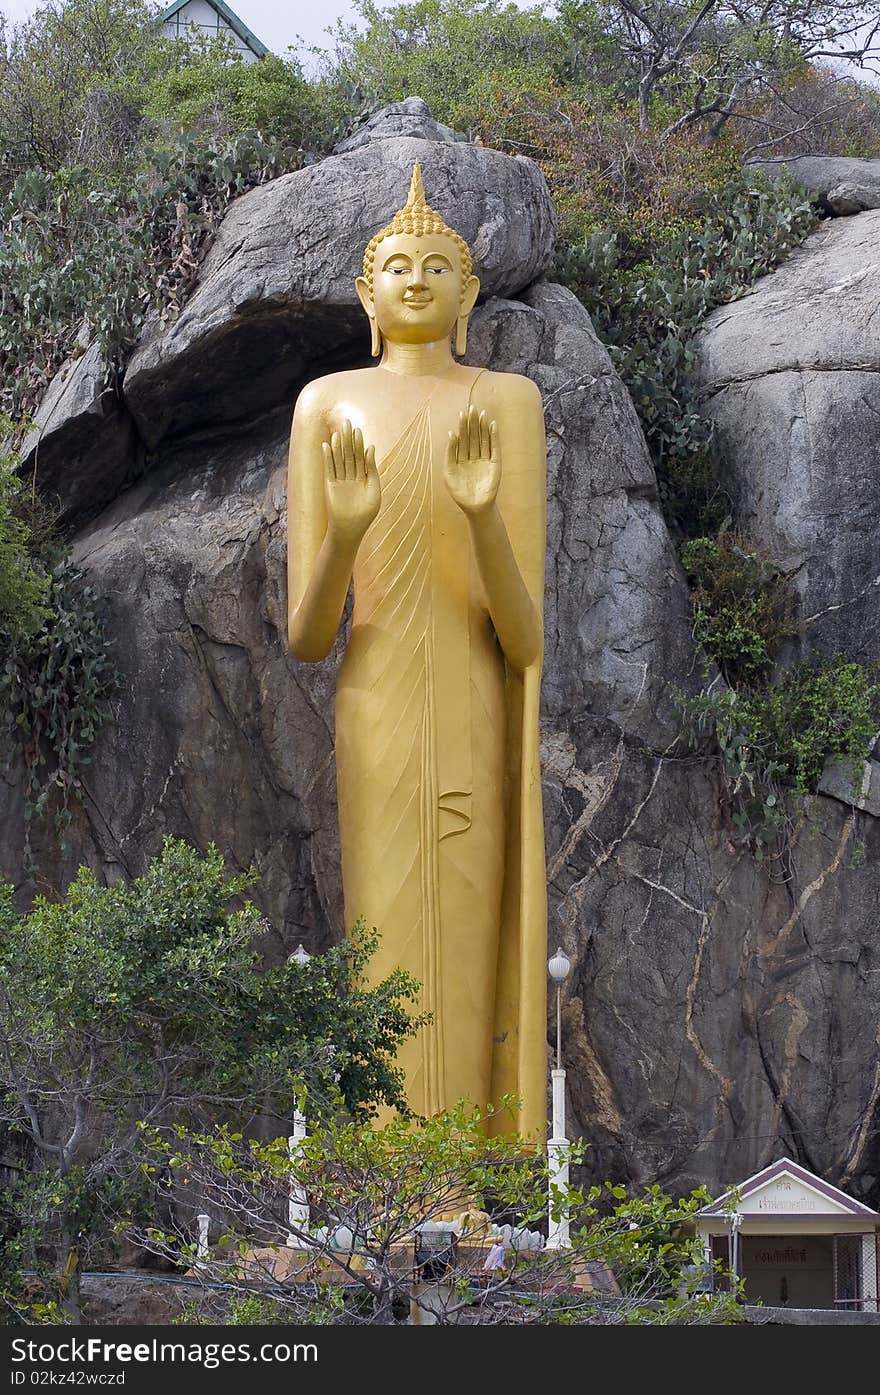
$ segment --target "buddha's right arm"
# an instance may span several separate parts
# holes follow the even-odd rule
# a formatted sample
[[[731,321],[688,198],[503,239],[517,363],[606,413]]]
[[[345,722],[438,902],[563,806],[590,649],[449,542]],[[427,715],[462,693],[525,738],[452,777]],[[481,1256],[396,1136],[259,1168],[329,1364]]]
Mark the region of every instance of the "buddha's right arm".
[[[350,583],[358,542],[334,541],[327,531],[318,550],[308,583],[298,604],[288,606],[288,631],[289,647],[296,657],[307,662],[317,662],[326,657],[333,647],[339,628]]]
[[[322,447],[326,437],[326,428],[314,385],[309,385],[298,398],[291,434],[288,476],[288,637],[290,650],[302,661],[315,662],[327,657],[333,646],[339,629],[360,539],[342,536],[328,527]]]

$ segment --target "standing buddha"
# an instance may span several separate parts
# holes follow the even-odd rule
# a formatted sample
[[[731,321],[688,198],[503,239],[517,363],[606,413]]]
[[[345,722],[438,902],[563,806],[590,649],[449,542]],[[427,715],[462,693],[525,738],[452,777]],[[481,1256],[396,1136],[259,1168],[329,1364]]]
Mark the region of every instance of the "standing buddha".
[[[516,1128],[531,1135],[546,1128],[546,886],[538,744],[539,691],[542,657],[546,454],[541,396],[529,378],[463,365],[469,319],[480,289],[467,244],[427,203],[418,163],[406,205],[370,240],[356,289],[370,325],[375,366],[312,380],[299,396],[293,420],[289,462],[289,642],[294,655],[307,662],[323,659],[334,646],[350,584],[354,587],[352,618],[336,693],[336,767],[346,923],[363,916],[382,936],[369,970],[377,981],[400,965],[421,982],[420,1008],[433,1018],[399,1053],[410,1107],[427,1116],[465,1099],[484,1107],[511,1092],[523,1102]]]

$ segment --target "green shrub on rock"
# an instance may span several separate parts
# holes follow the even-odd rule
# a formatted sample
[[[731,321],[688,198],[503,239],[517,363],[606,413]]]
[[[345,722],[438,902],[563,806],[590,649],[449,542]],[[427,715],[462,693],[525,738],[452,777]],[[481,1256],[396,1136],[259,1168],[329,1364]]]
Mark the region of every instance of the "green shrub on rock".
[[[69,822],[71,801],[76,795],[98,731],[108,715],[118,681],[95,595],[68,558],[60,557],[44,575],[47,608],[38,627],[25,633],[0,629],[0,696],[7,749],[17,749],[24,759],[27,776],[25,812],[27,833],[31,820],[53,814],[60,830]]]
[[[787,802],[792,793],[798,800],[815,791],[826,761],[847,761],[852,769],[854,796],[861,777],[863,761],[874,740],[880,720],[880,670],[839,656],[816,664],[801,664],[784,672],[777,683],[750,691],[710,688],[695,696],[678,695],[686,741],[697,747],[709,739],[717,748],[737,839],[762,856],[786,830]]]
[[[100,343],[110,374],[122,366],[152,310],[159,308],[166,317],[176,315],[194,284],[200,262],[231,200],[300,163],[300,153],[269,146],[255,133],[242,133],[226,143],[211,143],[180,136],[172,146],[152,152],[134,182],[115,180],[96,187],[93,173],[84,167],[48,172],[34,167],[19,176],[0,205],[0,410],[15,418],[33,412],[56,371],[74,348],[85,323],[89,337]]]
[[[785,618],[789,593],[785,576],[765,554],[736,533],[722,529],[717,538],[703,537],[690,540],[682,549],[682,563],[692,588],[691,598],[694,620],[693,635],[720,670],[728,683],[752,685],[767,674],[781,639],[791,632]]]
[[[741,535],[723,529],[717,538],[694,538],[682,548],[682,561],[691,583],[694,635],[729,686],[719,686],[717,678],[698,695],[677,694],[685,743],[699,750],[708,740],[716,750],[737,839],[760,855],[786,838],[792,808],[816,790],[827,761],[843,761],[850,764],[854,796],[862,776],[863,763],[880,725],[880,667],[865,666],[842,655],[773,672],[779,642],[794,631],[788,620],[789,590],[786,576],[763,552]]]
[[[770,181],[755,172],[739,172],[722,188],[696,197],[691,221],[667,234],[652,257],[632,264],[622,250],[618,232],[594,229],[583,240],[570,242],[560,253],[558,273],[584,303],[632,397],[655,461],[660,489],[669,521],[686,536],[702,534],[718,526],[727,510],[720,493],[712,423],[702,415],[692,380],[696,357],[690,343],[710,310],[745,293],[758,277],[772,269],[816,225],[816,217],[805,191],[793,181]]]
[[[34,555],[34,535],[25,487],[15,473],[15,457],[0,450],[0,633],[5,632],[17,641],[23,640],[37,629],[50,615],[46,605],[49,582]],[[0,439],[12,431],[12,422],[0,414]]]

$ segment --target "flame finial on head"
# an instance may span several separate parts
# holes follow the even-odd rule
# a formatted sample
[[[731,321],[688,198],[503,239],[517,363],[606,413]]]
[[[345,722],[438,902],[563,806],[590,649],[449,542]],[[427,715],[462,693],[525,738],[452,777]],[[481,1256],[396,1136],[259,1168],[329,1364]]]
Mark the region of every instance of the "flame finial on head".
[[[462,271],[462,289],[472,274],[472,260],[470,250],[462,237],[445,223],[441,215],[427,204],[420,162],[416,161],[413,168],[409,193],[406,204],[394,216],[390,222],[373,237],[365,250],[363,262],[363,273],[372,294],[375,252],[380,240],[401,233],[422,236],[429,234],[439,234],[450,238],[455,244],[459,253]]]
[[[406,208],[427,207],[420,162],[416,159],[413,168],[409,193],[406,204]]]

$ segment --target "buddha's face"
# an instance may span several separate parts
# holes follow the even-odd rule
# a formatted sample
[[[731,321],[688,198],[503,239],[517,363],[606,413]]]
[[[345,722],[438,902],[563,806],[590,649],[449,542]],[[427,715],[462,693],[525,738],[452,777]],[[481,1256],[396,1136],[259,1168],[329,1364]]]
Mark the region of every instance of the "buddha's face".
[[[372,297],[364,277],[358,279],[357,288],[366,313],[374,317],[384,340],[414,345],[438,342],[450,336],[460,316],[469,314],[476,300],[480,282],[473,275],[464,282],[459,250],[451,238],[439,233],[421,235],[399,233],[382,239],[375,250]]]

